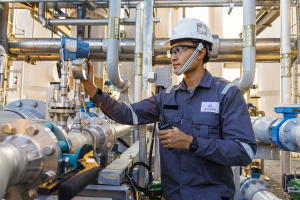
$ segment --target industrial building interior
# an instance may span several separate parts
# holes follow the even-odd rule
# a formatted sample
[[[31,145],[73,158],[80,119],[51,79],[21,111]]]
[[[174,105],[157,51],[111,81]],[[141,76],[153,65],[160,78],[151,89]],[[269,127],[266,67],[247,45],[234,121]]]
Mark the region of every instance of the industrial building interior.
[[[207,24],[213,35],[214,44],[210,60],[205,67],[215,76],[222,77],[236,84],[244,94],[258,147],[254,161],[248,166],[236,166],[232,167],[236,189],[235,200],[300,199],[300,120],[299,77],[300,49],[300,6],[297,0],[145,0],[0,0],[0,181],[0,199],[16,200],[43,199],[52,200],[57,199],[96,200],[162,199],[160,179],[159,140],[156,135],[153,140],[151,135],[159,130],[154,124],[136,126],[119,124],[106,116],[101,110],[91,103],[89,97],[84,90],[84,81],[88,76],[87,60],[91,60],[94,66],[94,83],[101,89],[120,101],[129,104],[142,100],[163,89],[179,83],[183,79],[173,74],[168,55],[169,46],[164,45],[170,36],[173,27],[183,18],[197,18]],[[132,164],[136,162],[148,163],[150,170],[142,166]],[[153,177],[153,184],[149,186],[149,172]]]

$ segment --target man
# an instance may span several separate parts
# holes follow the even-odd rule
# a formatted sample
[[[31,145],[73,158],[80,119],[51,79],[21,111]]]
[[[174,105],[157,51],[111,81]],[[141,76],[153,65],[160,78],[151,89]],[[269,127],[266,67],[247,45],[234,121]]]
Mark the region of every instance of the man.
[[[244,166],[250,164],[256,151],[256,144],[251,122],[242,93],[238,88],[228,81],[212,76],[204,67],[204,63],[209,60],[209,53],[213,44],[211,33],[208,27],[201,20],[184,18],[174,28],[170,39],[172,58],[171,56],[172,67],[177,75],[184,74],[183,80],[179,85],[168,88],[156,95],[159,105],[163,109],[165,114],[172,125],[173,129],[159,131],[161,163],[161,179],[164,199],[171,200],[190,199],[201,200],[225,200],[233,199],[235,191],[231,166]],[[87,93],[91,96],[91,100],[99,106],[102,111],[117,122],[128,124],[145,124],[159,121],[162,117],[157,108],[153,97],[141,101],[127,106],[111,98],[105,93],[95,87],[92,81],[93,75],[93,69],[90,62],[90,74],[89,79],[85,84]]]

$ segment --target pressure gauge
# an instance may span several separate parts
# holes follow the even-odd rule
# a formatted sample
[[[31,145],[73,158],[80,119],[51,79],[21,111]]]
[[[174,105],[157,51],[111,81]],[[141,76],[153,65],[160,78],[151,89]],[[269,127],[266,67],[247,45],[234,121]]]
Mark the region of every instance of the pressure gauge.
[[[88,67],[88,63],[87,59],[83,58],[85,59],[78,59],[73,61],[72,66],[72,70],[73,76],[75,79],[86,80],[88,79],[88,73],[89,75]]]

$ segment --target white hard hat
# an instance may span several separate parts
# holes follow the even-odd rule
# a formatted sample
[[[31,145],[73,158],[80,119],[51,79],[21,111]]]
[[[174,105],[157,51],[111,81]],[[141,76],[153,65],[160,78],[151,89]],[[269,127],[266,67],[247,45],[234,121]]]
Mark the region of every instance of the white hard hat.
[[[171,33],[170,39],[169,42],[171,42],[175,40],[186,39],[190,39],[203,40],[208,42],[212,44],[213,46],[213,40],[212,35],[210,30],[206,24],[200,20],[193,18],[183,18],[176,24]]]

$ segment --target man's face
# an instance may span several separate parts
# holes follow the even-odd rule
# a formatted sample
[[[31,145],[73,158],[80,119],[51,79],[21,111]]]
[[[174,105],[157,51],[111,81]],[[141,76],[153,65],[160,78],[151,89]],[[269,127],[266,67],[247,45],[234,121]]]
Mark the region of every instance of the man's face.
[[[176,72],[179,72],[184,65],[193,53],[195,50],[196,44],[195,46],[192,42],[186,41],[178,41],[180,42],[176,42],[171,45],[171,49],[173,48],[174,53],[175,51],[175,55],[170,52],[171,54],[171,61],[174,72],[176,75]],[[184,73],[185,74],[194,70],[199,66],[199,60],[197,55],[196,57]],[[184,48],[181,47],[185,47],[185,44],[188,47]],[[198,55],[200,53],[199,51]],[[179,47],[181,48],[176,48]],[[202,58],[201,61],[202,63]]]

